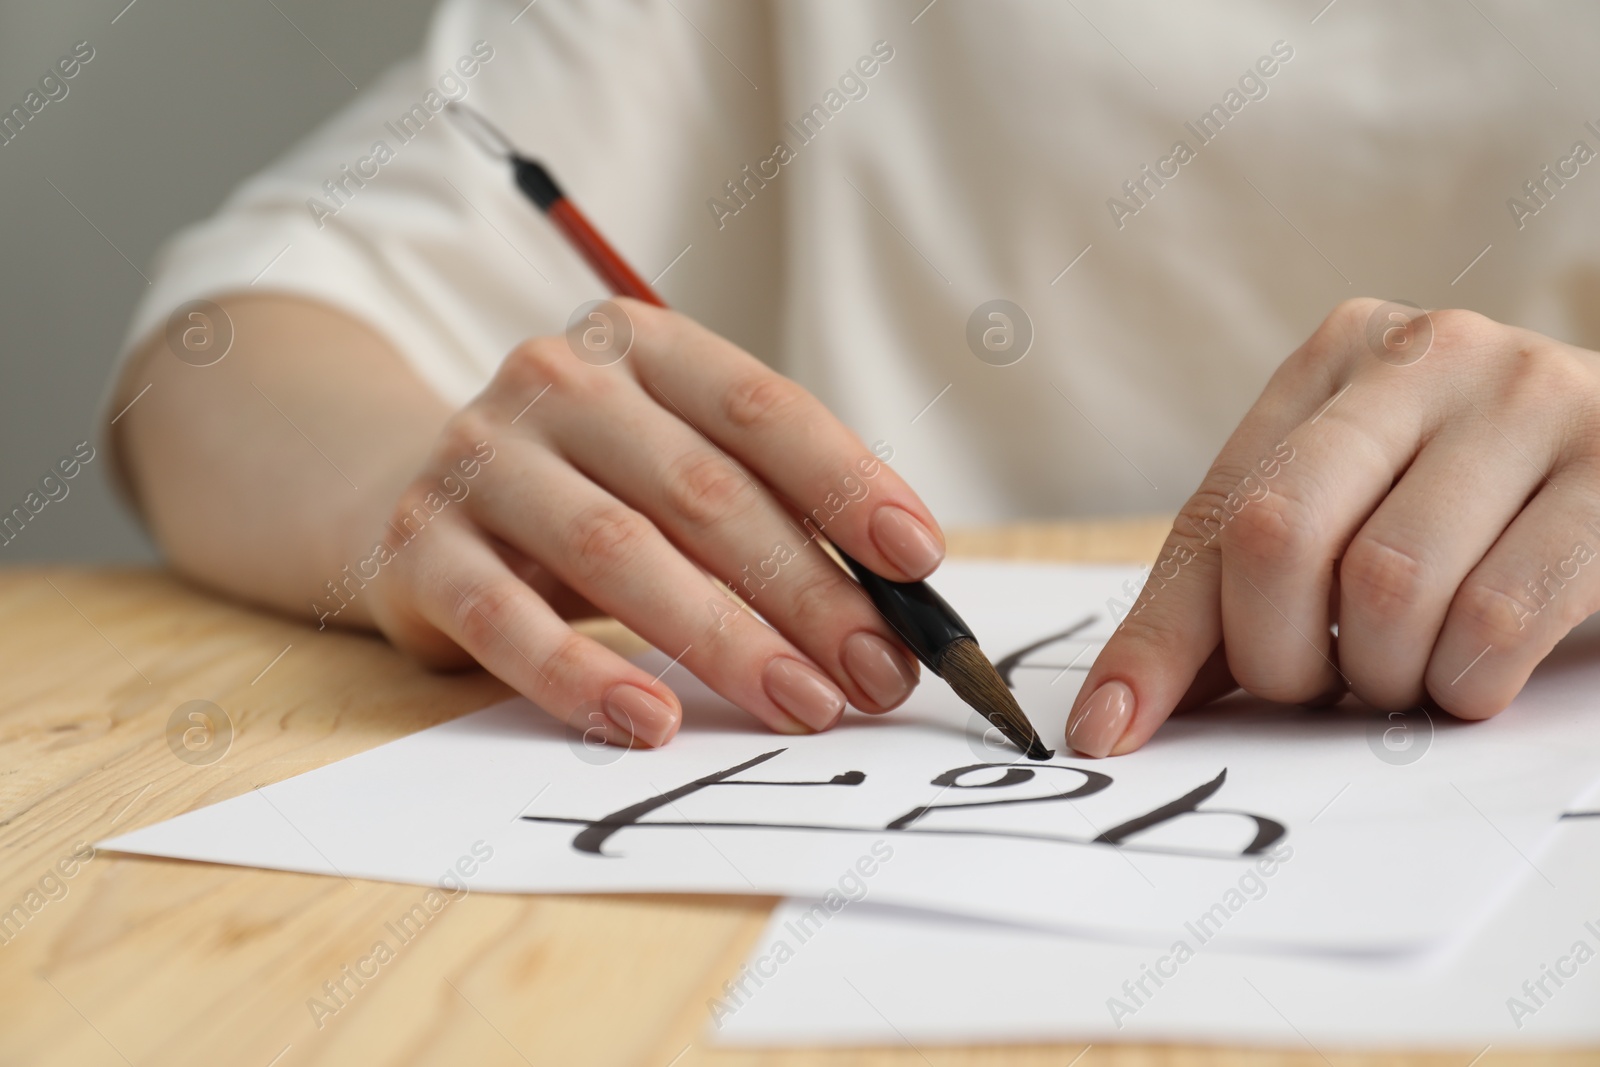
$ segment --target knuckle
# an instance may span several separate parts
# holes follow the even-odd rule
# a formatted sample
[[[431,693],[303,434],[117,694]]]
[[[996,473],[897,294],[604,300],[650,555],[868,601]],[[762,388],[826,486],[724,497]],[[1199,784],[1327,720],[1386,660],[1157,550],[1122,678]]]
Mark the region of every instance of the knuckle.
[[[1222,540],[1227,553],[1248,565],[1260,566],[1270,570],[1302,565],[1316,554],[1321,539],[1312,517],[1305,506],[1280,492],[1274,492],[1247,506],[1239,506],[1222,530]],[[1223,509],[1228,512],[1228,504],[1225,500]]]
[[[1345,376],[1348,363],[1349,344],[1345,341],[1333,342],[1320,330],[1285,360],[1273,377],[1273,383],[1286,382],[1304,390],[1314,383],[1333,383]]]
[[[819,570],[819,573],[798,576],[792,583],[786,593],[786,598],[791,605],[793,614],[802,621],[816,620],[806,625],[821,628],[823,620],[836,619],[840,614],[840,595],[843,591],[841,583],[846,580],[840,570],[838,577]]]
[[[439,437],[435,460],[451,468],[461,459],[473,456],[484,442],[493,440],[498,434],[487,413],[475,403],[455,413],[446,423]]]
[[[1370,297],[1352,297],[1340,301],[1334,307],[1318,329],[1349,335],[1361,332],[1374,311],[1385,303],[1381,299]]]
[[[477,651],[509,638],[504,636],[512,631],[517,605],[523,590],[515,582],[497,581],[485,583],[476,583],[457,589],[452,587],[449,592],[456,597],[453,608],[453,621],[464,645],[470,650]]]
[[[745,377],[733,384],[724,399],[724,413],[730,424],[742,429],[766,428],[795,414],[810,397],[804,389],[786,378],[769,371],[762,371]]]
[[[501,390],[508,391],[521,403],[525,394],[536,393],[548,387],[554,392],[571,394],[590,388],[605,376],[591,373],[593,369],[574,356],[563,337],[543,336],[525,340],[512,349],[503,362],[496,378],[496,384]]]
[[[1219,486],[1227,484],[1228,473],[1214,469],[1202,485],[1182,506],[1173,527],[1172,539],[1184,542],[1195,552],[1205,548],[1213,547],[1234,516],[1228,507],[1230,493]]]
[[[1465,354],[1482,349],[1503,334],[1505,327],[1483,315],[1469,310],[1454,308],[1448,308],[1427,312],[1434,334],[1434,345],[1442,351],[1453,354]]]
[[[696,450],[673,465],[666,482],[668,501],[673,511],[696,527],[706,527],[742,512],[747,505],[752,486],[731,460],[711,451]]]
[[[1345,299],[1337,304],[1314,330],[1303,344],[1285,360],[1273,382],[1296,385],[1291,391],[1297,395],[1313,382],[1330,391],[1349,379],[1353,373],[1358,373],[1362,362],[1361,356],[1371,348],[1374,317],[1387,302],[1371,297]]]
[[[772,631],[751,611],[740,605],[748,602],[738,593],[718,592],[710,599],[705,628],[701,637],[696,640],[694,652],[708,662],[721,662],[732,656],[738,656],[751,639],[751,631],[746,628],[752,625],[760,628],[760,636],[764,637]]]
[[[1368,296],[1340,300],[1312,333],[1302,351],[1304,360],[1320,366],[1342,355],[1345,350],[1362,343],[1369,320],[1374,312],[1385,302]]]
[[[574,517],[569,524],[565,540],[572,557],[571,562],[581,578],[591,582],[624,567],[639,557],[655,532],[652,524],[641,514],[620,504],[604,503],[584,510]]]
[[[1345,553],[1338,570],[1341,597],[1355,602],[1364,613],[1380,619],[1403,617],[1415,611],[1426,591],[1428,572],[1425,563],[1417,556],[1367,534],[1360,534],[1352,541]]]
[[[593,647],[583,635],[573,632],[567,632],[541,661],[538,669],[552,685],[568,689],[581,687],[587,680]]]
[[[562,359],[560,350],[561,343],[556,337],[542,336],[527,339],[516,345],[503,360],[501,368],[502,377],[508,379],[511,384],[545,384],[561,369]]]
[[[1489,580],[1474,577],[1468,579],[1457,592],[1450,613],[1459,624],[1465,627],[1474,644],[1481,644],[1497,649],[1515,648],[1528,640],[1533,631],[1530,622],[1534,612],[1517,596]]]

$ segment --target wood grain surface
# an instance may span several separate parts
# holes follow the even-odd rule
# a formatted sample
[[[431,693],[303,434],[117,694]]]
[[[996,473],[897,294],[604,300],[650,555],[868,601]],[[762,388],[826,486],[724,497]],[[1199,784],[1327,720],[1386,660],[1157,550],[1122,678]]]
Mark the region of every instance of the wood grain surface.
[[[80,846],[299,774],[499,700],[509,690],[484,674],[430,675],[373,638],[315,628],[227,602],[158,570],[58,569],[0,571],[0,1043],[0,1065],[137,1065],[590,1065],[628,1067],[873,1067],[968,1064],[1013,1067],[1263,1064],[1467,1066],[1482,1049],[1423,1055],[1323,1054],[1302,1044],[1277,1051],[1074,1044],[980,1048],[912,1047],[904,1042],[851,1050],[722,1051],[706,1046],[707,997],[738,969],[773,903],[771,898],[469,895],[447,905],[333,1013],[316,1018],[308,1005],[427,891],[416,887],[97,853],[84,862]],[[1011,527],[952,536],[956,555],[1094,561],[1149,561],[1158,549],[1165,522],[1139,520]],[[209,764],[180,759],[168,739],[175,711],[193,699],[216,703],[233,726],[226,753]],[[1505,1054],[1491,1048],[1474,1066],[1600,1063],[1595,1051]],[[626,651],[636,642],[612,623],[594,631]]]

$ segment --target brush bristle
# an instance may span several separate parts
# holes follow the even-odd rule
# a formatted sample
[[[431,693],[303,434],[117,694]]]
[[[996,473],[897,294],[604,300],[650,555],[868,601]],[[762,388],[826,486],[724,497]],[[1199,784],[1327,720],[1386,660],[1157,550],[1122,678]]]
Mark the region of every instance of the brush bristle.
[[[996,669],[973,640],[964,638],[951,642],[939,657],[938,673],[964,701],[979,712],[1031,758],[1038,760],[1050,758],[1053,754],[1042,742]]]

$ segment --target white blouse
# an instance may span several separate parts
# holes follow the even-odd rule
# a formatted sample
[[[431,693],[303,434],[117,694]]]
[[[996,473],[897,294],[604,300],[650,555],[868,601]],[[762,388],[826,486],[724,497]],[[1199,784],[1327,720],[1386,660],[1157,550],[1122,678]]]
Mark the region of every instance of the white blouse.
[[[127,337],[131,349],[186,301],[246,288],[300,294],[335,305],[373,326],[447,399],[465,402],[520,338],[561,331],[575,307],[603,294],[601,283],[512,185],[507,168],[485,157],[440,111],[447,99],[465,100],[551,169],[570,196],[666,299],[810,388],[911,481],[945,524],[1176,508],[1283,357],[1344,297],[1375,294],[1428,307],[1463,306],[1582,345],[1600,346],[1600,165],[1600,70],[1588,54],[1600,34],[1600,7],[1572,5],[1539,19],[1505,6],[1241,1],[1224,5],[1046,0],[444,0],[423,47],[165,248]]]

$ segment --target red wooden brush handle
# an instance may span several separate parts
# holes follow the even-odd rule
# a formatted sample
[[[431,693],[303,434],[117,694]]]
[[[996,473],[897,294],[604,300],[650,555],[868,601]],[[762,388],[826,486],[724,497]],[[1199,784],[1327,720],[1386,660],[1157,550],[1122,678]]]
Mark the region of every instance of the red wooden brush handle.
[[[600,235],[570,200],[563,197],[552,202],[546,211],[549,217],[614,293],[665,308],[665,303],[644,280],[640,278]]]

